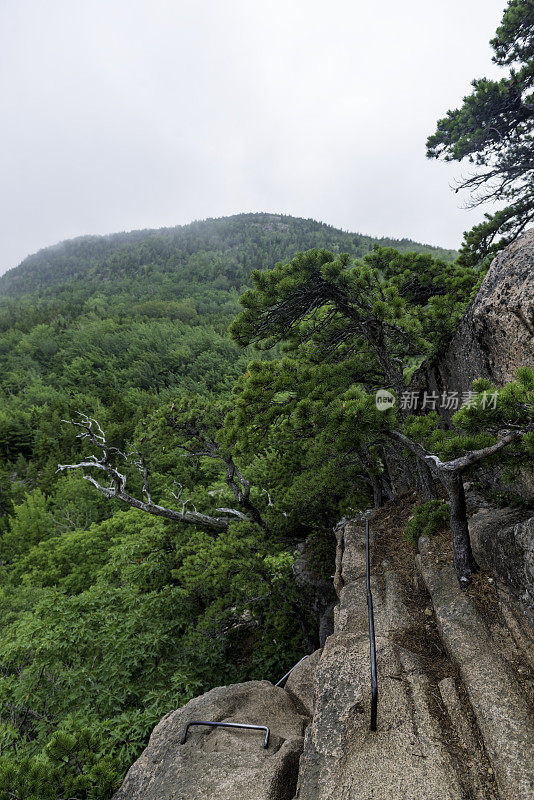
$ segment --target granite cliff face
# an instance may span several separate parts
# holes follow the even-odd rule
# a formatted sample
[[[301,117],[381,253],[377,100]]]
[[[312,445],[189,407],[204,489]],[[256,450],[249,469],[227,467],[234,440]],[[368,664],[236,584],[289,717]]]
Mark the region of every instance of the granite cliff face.
[[[457,391],[461,393],[471,390],[474,377],[487,377],[499,385],[513,380],[516,370],[522,366],[534,367],[534,229],[526,233],[497,256],[492,263],[475,298],[462,319],[453,340],[428,370],[428,383],[432,391]]]
[[[486,377],[499,386],[513,380],[517,369],[523,366],[534,368],[534,228],[507,248],[494,259],[475,298],[463,317],[452,341],[426,373],[431,392],[456,391],[460,394],[470,391],[474,377]],[[524,613],[534,622],[534,518],[531,511],[494,507],[482,500],[478,513],[470,519],[469,527],[475,555],[481,566],[494,572],[522,603]],[[513,487],[502,481],[498,469],[491,471],[482,466],[479,475],[487,487],[500,491],[514,490],[534,507],[534,470],[523,470]],[[439,410],[449,422],[453,411]]]
[[[523,613],[529,620],[534,632],[534,517],[531,512],[511,507],[500,508],[483,503],[469,519],[469,531],[474,554],[479,564],[496,575],[520,604]]]

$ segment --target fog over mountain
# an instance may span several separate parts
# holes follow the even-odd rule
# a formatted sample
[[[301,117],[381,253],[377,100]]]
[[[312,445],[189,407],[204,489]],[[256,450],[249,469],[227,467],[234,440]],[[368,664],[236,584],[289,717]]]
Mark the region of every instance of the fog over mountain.
[[[275,0],[268,6],[236,0],[223,3],[162,0],[81,4],[57,0],[43,5],[35,0],[7,0],[0,6],[0,85],[3,101],[1,168],[2,176],[0,273],[39,249],[73,236],[184,224],[193,220],[261,210],[317,219],[341,228],[374,236],[406,237],[450,248],[458,248],[462,233],[481,218],[483,210],[461,211],[461,199],[448,189],[462,167],[425,161],[425,141],[447,109],[456,106],[470,89],[468,76],[497,75],[488,43],[502,15],[502,0],[396,3],[391,0],[373,6],[339,0],[328,3]]]

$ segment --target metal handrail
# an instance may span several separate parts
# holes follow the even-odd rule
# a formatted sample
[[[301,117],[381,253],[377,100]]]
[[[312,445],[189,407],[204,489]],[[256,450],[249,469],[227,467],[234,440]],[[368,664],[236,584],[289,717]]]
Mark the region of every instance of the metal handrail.
[[[269,727],[265,726],[248,724],[221,722],[214,722],[197,720],[193,720],[186,724],[182,735],[181,744],[185,744],[189,728],[193,726],[203,725],[207,726],[249,729],[261,730],[266,732],[263,748],[267,749],[269,743],[270,731]]]
[[[370,731],[376,731],[377,727],[377,713],[378,693],[375,637],[373,604],[370,581],[370,556],[369,533],[369,520],[366,520],[366,577],[367,599],[369,622],[370,652],[371,670],[371,710]]]
[[[295,668],[306,659],[310,657],[310,655],[306,655],[298,661],[275,685],[276,686],[280,686],[286,678],[288,678]]]

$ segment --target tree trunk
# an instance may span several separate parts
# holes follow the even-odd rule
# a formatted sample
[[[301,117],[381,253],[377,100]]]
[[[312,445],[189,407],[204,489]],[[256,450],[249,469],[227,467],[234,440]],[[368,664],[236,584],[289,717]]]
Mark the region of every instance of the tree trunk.
[[[435,487],[433,475],[427,464],[422,459],[418,458],[416,460],[418,476],[418,487],[422,493],[426,501],[438,499],[438,495]]]
[[[382,475],[382,479],[383,491],[389,500],[396,500],[397,497],[394,484],[392,480],[386,458],[384,453],[383,461],[384,465],[384,471]]]
[[[473,450],[451,461],[444,462],[436,455],[428,451],[420,444],[410,439],[398,430],[388,430],[389,436],[409,449],[436,475],[448,492],[450,503],[450,524],[452,535],[453,555],[454,565],[461,587],[464,588],[468,585],[470,577],[478,568],[471,549],[467,518],[467,512],[462,473],[470,467],[484,459],[496,454],[513,442],[519,440],[534,429],[534,423],[530,423],[523,428],[512,430],[492,445],[478,450]]]
[[[380,508],[383,504],[383,499],[382,486],[381,481],[379,476],[374,475],[370,475],[370,479],[373,491],[373,496],[374,508]]]
[[[447,490],[450,502],[450,524],[452,537],[453,559],[455,570],[462,588],[466,588],[469,582],[471,574],[477,571],[478,567],[472,552],[469,534],[467,516],[467,509],[464,490],[462,473],[458,470],[448,474],[440,476],[443,483]]]
[[[270,533],[269,527],[259,511],[256,507],[251,501],[247,499],[242,502],[242,506],[246,509],[253,522],[260,526],[268,536]]]

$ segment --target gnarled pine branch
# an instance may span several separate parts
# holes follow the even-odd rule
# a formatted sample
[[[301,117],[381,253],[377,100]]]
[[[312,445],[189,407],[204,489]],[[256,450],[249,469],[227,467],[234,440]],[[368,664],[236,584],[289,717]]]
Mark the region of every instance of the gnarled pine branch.
[[[119,500],[127,505],[157,516],[175,521],[220,531],[228,528],[231,518],[250,519],[266,526],[257,510],[249,500],[250,486],[233,463],[228,467],[226,481],[234,493],[237,501],[244,508],[245,513],[236,509],[222,508],[217,510],[226,516],[216,517],[200,513],[196,510],[186,510],[187,501],[182,500],[183,486],[175,497],[182,505],[181,510],[161,506],[152,500],[149,484],[148,470],[142,457],[135,451],[128,454],[109,444],[101,427],[97,420],[78,411],[79,420],[62,420],[80,429],[77,438],[86,439],[100,452],[99,456],[94,454],[75,464],[59,464],[57,471],[84,469],[83,477],[94,486],[96,490],[107,497]],[[130,464],[138,470],[142,478],[144,499],[136,498],[127,491],[127,476],[120,472],[115,463],[118,459]],[[101,473],[109,479],[109,484],[105,485],[94,477],[93,472]]]

